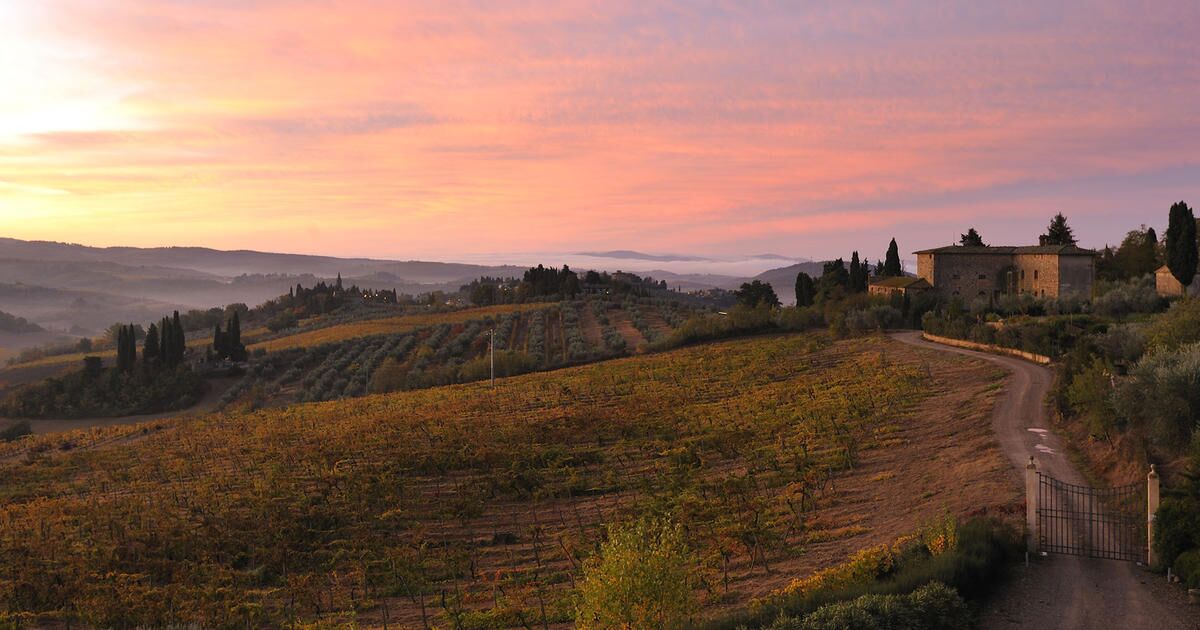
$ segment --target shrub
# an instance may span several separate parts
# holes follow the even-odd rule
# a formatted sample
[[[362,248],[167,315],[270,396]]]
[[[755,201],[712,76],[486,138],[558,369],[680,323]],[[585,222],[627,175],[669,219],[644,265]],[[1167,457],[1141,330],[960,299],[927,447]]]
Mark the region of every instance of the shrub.
[[[1147,343],[1145,333],[1140,327],[1125,324],[1110,327],[1106,332],[1095,337],[1093,342],[1098,350],[1113,363],[1130,364],[1135,362],[1142,357],[1145,352]]]
[[[894,595],[911,593],[932,582],[950,585],[963,597],[969,600],[981,598],[991,592],[1011,559],[1015,557],[1020,545],[1020,538],[1012,528],[997,520],[977,518],[955,526],[943,519],[927,525],[920,539],[903,539],[893,546],[883,546],[862,551],[846,564],[830,568],[793,583],[751,611],[706,624],[711,629],[767,627],[778,618],[802,618],[825,604],[853,599],[866,594]],[[930,546],[943,551],[935,555],[930,552]],[[939,540],[953,543],[941,546]]]
[[[771,630],[841,630],[874,628],[892,630],[957,630],[971,625],[970,611],[962,598],[952,589],[938,582],[932,582],[906,595],[865,595],[853,600],[825,605],[803,619],[782,619],[770,626]]]
[[[7,427],[0,431],[0,441],[7,442],[11,442],[33,433],[29,421],[21,421]]]
[[[577,628],[683,628],[692,613],[693,564],[682,527],[669,519],[645,518],[629,525],[614,527],[609,532],[609,537],[598,553],[586,562],[582,581],[579,586],[579,600],[576,612]]]
[[[1183,345],[1200,342],[1200,298],[1193,297],[1177,301],[1169,310],[1155,317],[1147,327],[1146,332],[1150,347],[1156,349],[1173,349]]]
[[[1192,550],[1182,553],[1177,557],[1173,565],[1174,571],[1187,586],[1189,588],[1200,588],[1200,549],[1192,549]]]
[[[534,371],[538,368],[538,361],[528,354],[514,351],[495,351],[495,372],[497,377],[513,376]],[[468,361],[459,368],[458,377],[461,382],[468,382],[489,379],[491,371],[491,357],[486,355],[481,357]]]
[[[1073,377],[1067,389],[1067,399],[1072,410],[1086,422],[1091,435],[1106,437],[1112,430],[1116,422],[1116,412],[1112,403],[1114,369],[1111,364],[1096,357],[1089,366]]]
[[[1139,361],[1131,371],[1130,378],[1123,381],[1116,392],[1115,405],[1118,414],[1143,427],[1152,441],[1170,451],[1178,451],[1180,446],[1189,444],[1200,417],[1200,342],[1167,351],[1152,352]]]
[[[1157,313],[1164,308],[1166,301],[1157,293],[1154,276],[1148,275],[1125,282],[1114,284],[1093,301],[1092,311],[1099,315],[1111,317],[1123,317],[1136,313]]]

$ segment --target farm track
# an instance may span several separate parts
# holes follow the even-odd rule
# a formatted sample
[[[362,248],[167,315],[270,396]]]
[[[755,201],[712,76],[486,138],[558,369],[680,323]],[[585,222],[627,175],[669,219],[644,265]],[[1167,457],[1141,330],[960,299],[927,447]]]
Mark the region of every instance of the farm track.
[[[644,336],[636,329],[627,313],[621,310],[612,309],[607,312],[611,323],[625,341],[628,349],[631,353],[637,350],[642,343],[646,342]]]
[[[1177,589],[1167,589],[1161,578],[1130,562],[1066,556],[1051,556],[1019,570],[1013,582],[997,595],[984,615],[981,627],[985,630],[1016,628],[1057,628],[1068,629],[1117,628],[1133,630],[1194,630],[1200,627],[1200,612],[1184,603]],[[1023,487],[1024,467],[1030,455],[1036,455],[1040,471],[1068,483],[1088,485],[1069,460],[1065,449],[1048,425],[1045,400],[1052,378],[1049,369],[1018,359],[938,345],[921,339],[917,331],[892,335],[899,341],[925,350],[971,357],[1001,366],[1010,374],[1005,392],[993,415],[992,426],[1000,445],[1013,468],[1013,483]]]

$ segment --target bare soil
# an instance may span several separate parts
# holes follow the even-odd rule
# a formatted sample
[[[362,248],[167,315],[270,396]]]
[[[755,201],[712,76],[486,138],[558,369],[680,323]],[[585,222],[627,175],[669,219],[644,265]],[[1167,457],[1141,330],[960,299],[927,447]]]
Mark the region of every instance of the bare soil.
[[[637,350],[638,347],[646,341],[643,335],[633,325],[628,313],[622,309],[612,309],[606,312],[611,324],[624,339],[626,343],[626,347],[632,352]]]
[[[596,317],[590,303],[586,303],[579,309],[580,319],[580,326],[581,332],[589,348],[604,348],[603,335],[603,328]]]

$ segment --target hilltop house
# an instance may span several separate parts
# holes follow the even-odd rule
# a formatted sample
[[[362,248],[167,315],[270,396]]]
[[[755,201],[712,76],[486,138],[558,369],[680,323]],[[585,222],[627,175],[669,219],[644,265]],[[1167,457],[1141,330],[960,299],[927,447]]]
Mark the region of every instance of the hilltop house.
[[[868,289],[870,295],[879,295],[887,297],[896,294],[909,296],[933,288],[923,277],[898,276],[896,277],[871,277]]]
[[[1071,245],[1009,246],[960,246],[956,245],[914,252],[918,258],[918,276],[928,282],[936,291],[949,296],[960,296],[966,299],[985,297],[992,299],[1005,295],[1029,294],[1039,297],[1061,297],[1069,295],[1091,296],[1095,272],[1096,252]]]
[[[1184,295],[1183,285],[1174,276],[1165,264],[1155,272],[1156,286],[1158,294],[1165,297],[1176,297]],[[1190,296],[1200,295],[1200,273],[1193,280],[1186,293]]]

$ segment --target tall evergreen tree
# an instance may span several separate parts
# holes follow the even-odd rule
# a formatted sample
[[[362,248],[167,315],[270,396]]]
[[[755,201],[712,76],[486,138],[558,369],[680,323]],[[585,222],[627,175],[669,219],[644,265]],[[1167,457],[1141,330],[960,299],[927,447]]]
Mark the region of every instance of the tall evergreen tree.
[[[170,323],[169,318],[163,317],[160,321],[159,328],[160,340],[159,347],[160,363],[165,366],[172,365],[171,352],[172,354],[170,331],[169,333]]]
[[[851,259],[848,274],[848,287],[851,293],[857,293],[865,290],[865,286],[861,287],[859,285],[861,270],[861,263],[859,258],[858,251],[853,251]]]
[[[1166,235],[1166,263],[1173,276],[1183,285],[1185,293],[1195,277],[1200,256],[1197,247],[1197,233],[1196,220],[1193,212],[1185,202],[1181,201],[1172,205],[1170,209],[1168,229]]]
[[[217,358],[222,359],[228,358],[227,335],[223,331],[220,323],[217,323],[214,328],[212,347]]]
[[[127,345],[128,344],[127,352],[129,363],[129,369],[131,370],[135,368],[137,357],[137,334],[135,325],[131,323],[128,327]]]
[[[116,343],[117,356],[116,363],[117,369],[121,371],[126,371],[127,359],[126,354],[127,348],[126,339],[127,331],[123,324],[119,327]]]
[[[960,242],[962,246],[966,246],[985,247],[986,245],[979,234],[974,227],[970,227],[967,233],[961,235]]]
[[[796,306],[801,307],[813,306],[816,291],[815,285],[811,276],[803,272],[799,272],[795,282]]]
[[[148,365],[159,358],[159,335],[157,326],[151,323],[147,331],[144,343],[143,352],[143,359]]]
[[[1076,242],[1072,229],[1068,226],[1066,217],[1061,213],[1057,213],[1052,219],[1047,229],[1047,233],[1041,236],[1039,240],[1041,245],[1074,245]]]
[[[870,284],[871,267],[868,259],[864,259],[860,267],[860,275],[858,283],[860,287],[860,291],[866,292]]]
[[[903,270],[898,251],[896,240],[892,237],[885,258],[882,276],[889,277],[897,277],[903,275]]]
[[[186,352],[186,342],[184,330],[180,320],[180,316],[178,311],[174,311],[172,318],[172,325],[174,336],[176,365],[182,362]]]

